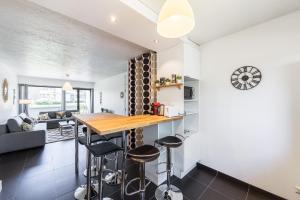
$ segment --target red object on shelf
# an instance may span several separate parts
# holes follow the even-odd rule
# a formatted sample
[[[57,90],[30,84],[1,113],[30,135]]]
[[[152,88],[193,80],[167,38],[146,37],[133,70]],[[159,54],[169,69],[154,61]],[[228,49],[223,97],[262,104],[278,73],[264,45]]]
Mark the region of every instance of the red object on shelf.
[[[155,102],[151,104],[152,107],[152,111],[153,115],[159,115],[159,109],[161,105],[159,102]]]

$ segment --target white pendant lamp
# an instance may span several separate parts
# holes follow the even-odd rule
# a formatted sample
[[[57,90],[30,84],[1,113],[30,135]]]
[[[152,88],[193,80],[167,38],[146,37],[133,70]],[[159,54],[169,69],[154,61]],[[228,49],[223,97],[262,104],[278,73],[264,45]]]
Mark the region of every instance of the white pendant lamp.
[[[66,81],[63,86],[62,89],[65,91],[72,91],[73,89],[73,88],[70,82]],[[69,74],[66,74],[67,77],[69,77]]]
[[[72,91],[73,89],[73,88],[70,82],[68,82],[68,81],[64,83],[63,88],[64,91]]]
[[[168,38],[178,38],[183,36],[187,34],[192,31],[195,25],[194,13],[193,12],[192,8],[187,0],[167,0],[162,7],[157,24],[157,32],[162,36]]]

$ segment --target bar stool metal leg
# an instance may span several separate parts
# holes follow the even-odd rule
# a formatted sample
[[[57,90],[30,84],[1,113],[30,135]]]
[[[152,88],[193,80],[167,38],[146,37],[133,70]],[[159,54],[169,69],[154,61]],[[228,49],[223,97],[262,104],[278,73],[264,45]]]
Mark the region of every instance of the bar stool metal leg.
[[[167,189],[170,190],[171,180],[171,153],[170,148],[167,148]]]
[[[88,158],[87,173],[87,200],[90,200],[91,198],[91,154],[89,150],[87,148],[88,155],[87,160]],[[86,140],[87,138],[86,144],[90,145],[91,141],[91,129],[89,128],[87,128],[87,135]]]
[[[112,170],[108,170],[106,171],[110,171],[104,178],[104,180],[107,185],[114,186],[121,185],[122,181],[122,170],[119,170],[119,152],[115,152],[114,154],[114,158],[112,159],[107,158],[109,157],[105,157],[105,159],[110,160],[114,162],[114,169]],[[115,145],[116,144],[118,143],[117,138],[114,139],[114,140]],[[107,168],[104,168],[104,172],[105,170]]]
[[[103,189],[102,191],[103,187],[102,183],[103,169],[103,157],[99,157],[101,158],[98,158],[98,164],[99,168],[98,175],[98,196],[99,200],[102,200],[103,196]]]
[[[160,154],[159,149],[151,145],[142,145],[134,149],[129,150],[127,153],[127,159],[129,159],[138,163],[139,163],[139,177],[132,179],[127,183],[126,187],[125,192],[127,196],[132,196],[136,194],[139,194],[139,200],[145,200],[145,196],[146,188],[151,184],[150,180],[146,185],[145,168],[145,163],[147,162],[151,162],[155,160],[159,157]],[[128,187],[135,181],[139,181],[139,189],[133,192],[128,193]],[[130,198],[133,199],[137,199],[135,198]]]
[[[165,184],[160,185],[156,190],[155,192],[155,196],[157,200],[183,200],[183,195],[180,189],[173,185],[172,186],[170,181],[171,175],[171,151],[169,147],[167,147],[167,183]]]
[[[124,150],[123,154],[122,163],[122,176],[121,193],[121,199],[124,200],[125,198],[125,184],[126,164],[127,147],[127,138],[126,131],[123,131],[122,136],[122,141],[123,145],[122,145]]]
[[[75,131],[75,173],[78,174],[79,170],[79,160],[78,158],[79,156],[78,153],[79,155],[78,150],[79,152],[78,148],[78,144],[79,146],[78,141],[78,120],[75,120],[74,133]]]
[[[107,197],[103,198],[103,172],[106,170],[104,169],[105,163],[105,156],[106,156],[115,152],[119,151],[123,151],[123,149],[117,145],[111,142],[102,142],[97,144],[91,145],[86,145],[86,146],[90,153],[96,160],[97,178],[97,182],[92,182],[95,183],[91,189],[92,198],[94,199],[94,194],[93,192],[97,192],[98,194],[99,195],[95,195],[95,197],[98,196],[98,200],[111,200],[111,198]],[[94,191],[95,187],[96,191]],[[87,197],[87,199],[89,198],[91,197]]]
[[[139,186],[140,190],[140,200],[145,200],[145,189],[146,191],[145,184],[145,163],[140,163],[139,167],[140,169],[139,168],[140,174],[140,188]]]

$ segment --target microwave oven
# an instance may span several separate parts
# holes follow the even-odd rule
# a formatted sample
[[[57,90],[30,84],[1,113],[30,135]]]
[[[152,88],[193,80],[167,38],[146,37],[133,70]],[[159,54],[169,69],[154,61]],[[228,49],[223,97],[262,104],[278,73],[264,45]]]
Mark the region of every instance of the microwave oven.
[[[190,100],[188,99],[193,99],[194,93],[193,95],[194,91],[193,87],[185,86],[184,87],[184,99]]]

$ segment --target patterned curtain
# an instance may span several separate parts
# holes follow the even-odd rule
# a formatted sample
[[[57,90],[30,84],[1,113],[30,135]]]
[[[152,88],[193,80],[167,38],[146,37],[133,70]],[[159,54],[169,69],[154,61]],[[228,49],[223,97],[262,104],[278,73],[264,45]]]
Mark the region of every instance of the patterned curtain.
[[[144,114],[149,114],[151,109],[151,103],[156,101],[157,95],[155,87],[155,83],[157,71],[156,53],[150,52],[151,53],[146,53],[134,58],[129,61],[128,74],[128,92],[129,90],[128,99],[128,112],[129,116],[139,115]],[[129,130],[128,138],[130,148],[134,148],[143,144],[143,131],[142,127],[137,129]]]

